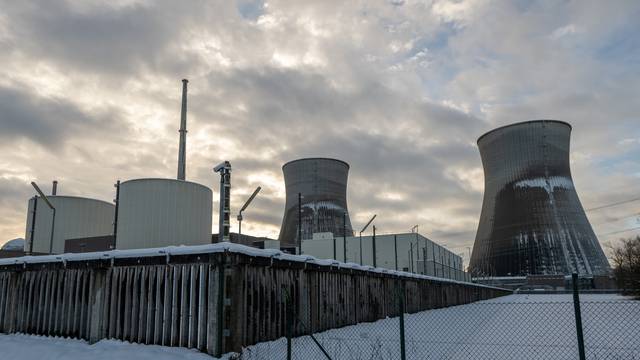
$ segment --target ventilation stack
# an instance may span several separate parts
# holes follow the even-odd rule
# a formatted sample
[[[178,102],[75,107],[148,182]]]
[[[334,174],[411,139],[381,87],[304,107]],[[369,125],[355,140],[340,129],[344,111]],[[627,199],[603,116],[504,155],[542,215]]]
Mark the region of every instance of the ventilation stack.
[[[187,131],[186,127],[187,117],[187,86],[188,80],[183,78],[182,97],[181,118],[180,131],[179,129],[180,137],[179,148],[178,163],[177,180],[185,180],[186,172],[186,137]]]

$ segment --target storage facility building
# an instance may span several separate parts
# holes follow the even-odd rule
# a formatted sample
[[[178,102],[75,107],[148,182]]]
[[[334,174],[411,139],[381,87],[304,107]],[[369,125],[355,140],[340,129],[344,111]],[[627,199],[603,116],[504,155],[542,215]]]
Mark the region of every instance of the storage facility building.
[[[205,186],[197,183],[182,180],[153,178],[128,180],[121,183],[119,192],[116,243],[116,249],[133,249],[159,247],[179,245],[202,245],[211,243],[212,209],[212,190]]]
[[[443,278],[465,281],[471,281],[470,275],[463,271],[463,263],[462,258],[444,247],[417,233],[408,233],[376,235],[375,240],[375,246],[373,236],[356,236],[346,237],[346,247],[341,236],[335,237],[330,233],[316,234],[314,239],[303,241],[302,253],[322,259],[333,259],[343,262],[347,262],[415,273]],[[376,256],[374,260],[374,248]]]
[[[114,204],[100,200],[88,198],[71,196],[49,195],[47,197],[56,210],[55,225],[52,224],[53,212],[40,197],[34,197],[29,200],[26,226],[25,249],[26,253],[47,253],[51,252],[55,254],[64,252],[65,240],[73,238],[101,236],[113,234],[114,213],[115,209]],[[53,242],[51,243],[51,226],[54,225]]]

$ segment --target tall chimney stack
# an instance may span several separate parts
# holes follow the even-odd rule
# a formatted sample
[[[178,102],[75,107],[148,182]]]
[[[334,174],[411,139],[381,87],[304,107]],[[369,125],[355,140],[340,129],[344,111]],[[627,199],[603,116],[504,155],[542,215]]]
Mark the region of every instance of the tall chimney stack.
[[[57,189],[58,181],[56,180],[54,180],[52,184],[52,190],[51,195],[53,196],[57,195]]]
[[[181,123],[179,131],[180,135],[177,178],[179,180],[185,180],[186,168],[186,135],[187,131],[186,127],[187,115],[186,113],[187,109],[187,86],[188,80],[186,79],[181,80],[183,84],[182,93]]]

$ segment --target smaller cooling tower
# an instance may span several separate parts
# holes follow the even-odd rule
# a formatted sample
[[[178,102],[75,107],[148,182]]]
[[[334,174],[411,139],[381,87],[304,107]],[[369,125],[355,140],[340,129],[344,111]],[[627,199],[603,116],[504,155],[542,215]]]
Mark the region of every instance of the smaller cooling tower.
[[[283,167],[286,191],[286,199],[285,212],[279,237],[282,247],[294,247],[299,245],[299,193],[301,197],[301,227],[302,239],[311,239],[314,233],[330,232],[337,237],[342,237],[344,233],[343,227],[346,227],[346,236],[353,236],[351,224],[348,213],[346,196],[349,165],[345,162],[340,160],[324,158],[305,158],[286,163]]]
[[[516,276],[542,274],[569,274],[575,272],[585,275],[606,275],[610,270],[608,262],[586,216],[575,189],[570,170],[569,156],[571,127],[568,123],[552,120],[536,120],[501,127],[482,135],[477,141],[484,169],[485,185],[482,210],[470,263],[470,270],[478,276]]]
[[[47,197],[56,210],[52,249],[53,254],[63,253],[65,240],[73,238],[103,236],[112,234],[114,217],[114,204],[100,200],[80,197],[51,195]],[[43,199],[35,197],[29,200],[28,207],[25,242],[25,251],[36,253],[49,253],[53,212],[45,203]],[[32,225],[35,217],[35,226]],[[31,243],[33,238],[33,246]]]
[[[121,183],[119,197],[116,242],[116,249],[130,249],[160,247],[178,245],[199,245],[211,243],[212,207],[212,192],[208,187],[188,181],[169,179],[156,179],[151,178],[130,180]]]

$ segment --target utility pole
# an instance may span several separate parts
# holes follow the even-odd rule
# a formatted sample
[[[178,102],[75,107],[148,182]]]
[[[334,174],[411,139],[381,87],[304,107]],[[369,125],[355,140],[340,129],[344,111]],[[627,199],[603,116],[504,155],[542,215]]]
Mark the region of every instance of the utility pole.
[[[302,247],[301,249],[302,243],[302,201],[302,194],[298,192],[298,254],[302,254]]]
[[[243,218],[242,215],[243,212],[249,205],[257,195],[261,189],[260,185],[254,191],[252,194],[242,207],[239,212],[237,217],[239,229],[238,227],[238,232],[239,238],[241,235],[241,227]]]
[[[33,244],[35,237],[35,226],[37,210],[37,206],[38,202],[37,203],[38,197],[36,196],[33,197],[34,202],[31,221],[32,221],[31,226],[30,242],[28,250],[27,255],[32,255],[33,249]]]
[[[119,208],[120,186],[120,180],[117,180],[116,184],[113,185],[116,189],[116,198],[114,199],[115,205],[114,220],[113,231],[114,241],[113,248],[116,249],[117,241],[117,234],[118,214]]]
[[[369,221],[363,228],[360,232],[359,234],[360,242],[360,265],[363,265],[363,258],[362,251],[363,253],[362,242],[362,234],[368,227],[373,221],[376,218],[377,214],[374,214],[372,218]]]
[[[346,264],[347,260],[347,259],[346,252],[347,254],[346,239],[346,212],[343,212],[343,260]]]
[[[376,254],[377,256],[376,247],[376,227],[377,226],[373,225],[372,248],[373,256],[373,267],[377,267]]]

